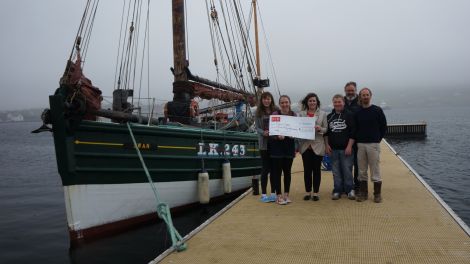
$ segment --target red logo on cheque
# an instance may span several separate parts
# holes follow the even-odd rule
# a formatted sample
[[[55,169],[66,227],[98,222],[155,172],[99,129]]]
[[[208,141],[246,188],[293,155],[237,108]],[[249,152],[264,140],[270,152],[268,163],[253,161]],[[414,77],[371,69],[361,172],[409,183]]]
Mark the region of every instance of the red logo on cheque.
[[[280,122],[280,119],[282,118],[278,117],[272,117],[271,120],[273,122]]]

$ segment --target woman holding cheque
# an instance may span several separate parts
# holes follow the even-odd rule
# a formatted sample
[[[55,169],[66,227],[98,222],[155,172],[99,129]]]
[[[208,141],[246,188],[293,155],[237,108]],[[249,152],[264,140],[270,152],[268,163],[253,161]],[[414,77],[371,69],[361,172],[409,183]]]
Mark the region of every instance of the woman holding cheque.
[[[315,126],[315,140],[299,140],[299,150],[302,155],[303,166],[304,170],[304,177],[306,193],[303,200],[308,200],[319,201],[319,194],[318,194],[321,181],[321,162],[325,153],[325,143],[323,135],[327,132],[327,116],[325,112],[320,109],[320,101],[318,97],[315,93],[309,93],[301,102],[302,106],[302,110],[298,115],[302,117],[316,117]],[[312,182],[313,184],[313,195],[312,192]]]
[[[270,148],[271,166],[271,170],[270,179],[273,185],[273,187],[277,195],[276,203],[280,205],[284,205],[291,202],[289,198],[289,193],[291,181],[291,169],[294,157],[295,157],[295,141],[293,137],[279,135],[277,136],[270,136],[268,144]],[[297,116],[291,109],[291,102],[289,96],[283,94],[279,99],[280,110],[272,112],[272,115],[280,115]],[[282,172],[284,176],[284,195],[282,195],[281,180],[281,176]]]

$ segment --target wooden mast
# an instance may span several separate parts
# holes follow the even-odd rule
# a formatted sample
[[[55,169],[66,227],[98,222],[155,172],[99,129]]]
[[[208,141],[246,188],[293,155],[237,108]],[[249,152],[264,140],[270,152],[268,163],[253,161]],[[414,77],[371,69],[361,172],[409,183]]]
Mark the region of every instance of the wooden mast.
[[[259,44],[258,28],[257,9],[257,0],[252,0],[253,11],[254,23],[255,37],[256,59],[256,75],[253,81],[256,88],[256,96],[259,100],[259,96],[263,93],[264,87],[268,87],[269,85],[269,80],[267,79],[265,80],[261,79],[260,55]]]
[[[187,81],[188,79],[185,68],[187,67],[186,52],[185,26],[184,0],[172,0],[172,7],[173,41],[173,46],[174,68],[174,81]]]
[[[174,76],[173,89],[173,101],[167,103],[166,110],[170,121],[178,122],[188,124],[191,122],[190,113],[190,108],[191,100],[194,96],[192,86],[188,79],[188,75],[187,71],[188,63],[186,56],[185,22],[185,11],[184,0],[172,0],[172,16],[173,38],[173,55],[174,63],[173,72]]]
[[[235,100],[246,101],[253,106],[256,102],[254,95],[229,86],[214,82],[208,80],[191,74],[188,68],[189,63],[186,57],[185,12],[185,4],[184,0],[172,0],[172,16],[173,38],[173,53],[174,65],[172,70],[174,75],[173,90],[173,100],[167,103],[165,112],[167,117],[172,121],[187,124],[191,123],[194,116],[192,102],[193,97],[200,97],[206,99],[211,99],[215,98],[227,102]],[[257,75],[256,79],[259,79],[259,50],[257,46]],[[258,41],[258,35],[255,40]]]

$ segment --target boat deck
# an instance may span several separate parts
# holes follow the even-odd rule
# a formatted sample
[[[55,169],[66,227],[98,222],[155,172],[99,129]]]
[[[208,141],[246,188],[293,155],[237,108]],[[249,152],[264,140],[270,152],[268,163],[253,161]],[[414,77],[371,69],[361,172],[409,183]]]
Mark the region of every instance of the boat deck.
[[[441,203],[426,186],[384,142],[382,146],[381,165],[383,180],[383,203],[377,204],[372,201],[372,187],[369,183],[369,200],[359,203],[343,197],[336,201],[331,200],[330,195],[333,185],[331,172],[322,172],[322,181],[320,193],[320,201],[303,201],[304,186],[301,157],[297,157],[294,162],[291,192],[292,204],[282,206],[271,203],[267,204],[259,202],[259,196],[247,195],[219,217],[187,241],[188,247],[187,251],[163,254],[152,262],[165,263],[338,263],[470,263],[470,239],[468,227]]]

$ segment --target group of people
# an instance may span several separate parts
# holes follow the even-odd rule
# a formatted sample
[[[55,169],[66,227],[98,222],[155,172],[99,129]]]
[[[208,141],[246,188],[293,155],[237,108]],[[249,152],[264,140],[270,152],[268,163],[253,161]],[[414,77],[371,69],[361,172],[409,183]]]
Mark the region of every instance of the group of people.
[[[322,110],[319,97],[314,93],[308,93],[301,102],[301,110],[298,114],[292,111],[290,97],[282,94],[279,99],[279,107],[276,106],[272,94],[267,91],[261,94],[256,113],[256,127],[259,138],[259,150],[262,161],[261,184],[261,202],[274,202],[280,205],[291,203],[289,195],[291,180],[291,167],[297,151],[301,154],[303,163],[305,189],[306,193],[303,199],[316,201],[320,200],[319,192],[321,180],[321,162],[326,153],[331,158],[334,183],[331,199],[338,200],[344,193],[349,199],[361,202],[368,199],[368,168],[370,168],[371,180],[374,186],[374,202],[382,202],[381,190],[382,182],[380,171],[380,148],[379,144],[384,136],[387,128],[386,118],[381,108],[371,103],[372,91],[368,88],[363,88],[357,94],[357,86],[355,82],[348,82],[344,87],[345,95],[336,94],[332,98],[333,110],[328,114]],[[305,117],[316,117],[315,124],[315,140],[300,139],[284,136],[273,136],[269,134],[270,115],[285,115]],[[272,194],[267,195],[268,175]],[[282,192],[282,174],[284,178],[284,192]]]

